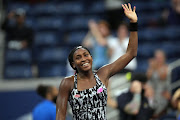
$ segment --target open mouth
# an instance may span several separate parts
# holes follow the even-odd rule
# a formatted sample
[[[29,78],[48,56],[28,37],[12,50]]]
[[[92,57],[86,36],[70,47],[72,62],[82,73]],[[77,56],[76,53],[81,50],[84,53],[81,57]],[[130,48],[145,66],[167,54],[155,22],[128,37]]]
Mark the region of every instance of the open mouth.
[[[83,67],[85,67],[89,66],[89,63],[86,63],[82,64]]]

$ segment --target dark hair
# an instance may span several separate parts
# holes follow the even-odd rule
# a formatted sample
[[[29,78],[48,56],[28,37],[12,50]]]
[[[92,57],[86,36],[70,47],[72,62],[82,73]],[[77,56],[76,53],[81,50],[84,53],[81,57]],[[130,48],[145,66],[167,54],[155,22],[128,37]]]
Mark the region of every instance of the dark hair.
[[[39,95],[44,98],[46,98],[47,93],[50,92],[51,88],[52,90],[52,86],[43,85],[39,85],[36,90],[36,91],[38,94]]]
[[[81,49],[81,48],[86,49],[89,53],[91,55],[90,51],[85,47],[83,46],[77,46],[73,48],[70,52],[68,58],[69,63],[71,67],[75,70],[77,71],[75,72],[78,72],[76,68],[73,68],[73,64],[71,63],[75,60],[73,60],[73,56],[76,50]]]
[[[131,82],[135,80],[137,80],[143,83],[146,83],[147,81],[147,77],[145,73],[134,73],[131,78]]]

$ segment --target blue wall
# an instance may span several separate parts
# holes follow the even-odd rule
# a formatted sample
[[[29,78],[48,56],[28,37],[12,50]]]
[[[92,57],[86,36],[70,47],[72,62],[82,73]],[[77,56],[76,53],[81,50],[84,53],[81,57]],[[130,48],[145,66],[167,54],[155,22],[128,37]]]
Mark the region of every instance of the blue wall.
[[[10,91],[6,92],[0,92],[0,120],[14,120],[18,117],[24,114],[31,112],[35,105],[42,101],[42,98],[37,95],[35,91]]]

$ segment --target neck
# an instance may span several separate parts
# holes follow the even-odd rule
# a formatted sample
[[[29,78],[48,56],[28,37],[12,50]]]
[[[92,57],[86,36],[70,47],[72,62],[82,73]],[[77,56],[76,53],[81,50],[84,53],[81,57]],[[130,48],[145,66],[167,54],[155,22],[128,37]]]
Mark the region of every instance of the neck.
[[[47,100],[52,101],[52,98],[50,97],[46,97]]]
[[[119,37],[120,41],[122,41],[127,37],[121,36]]]
[[[90,71],[84,72],[79,72],[77,76],[79,79],[79,80],[84,79],[90,79],[94,77],[93,72],[91,69]]]

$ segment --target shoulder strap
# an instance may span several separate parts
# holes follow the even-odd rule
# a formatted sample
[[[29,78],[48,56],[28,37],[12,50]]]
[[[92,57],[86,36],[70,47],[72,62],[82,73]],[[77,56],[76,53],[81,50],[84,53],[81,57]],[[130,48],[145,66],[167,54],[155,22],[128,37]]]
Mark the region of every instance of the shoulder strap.
[[[100,85],[102,84],[102,83],[97,74],[96,73],[95,71],[94,74],[96,80],[99,86]]]
[[[77,89],[77,73],[75,73],[74,78],[74,88]]]

